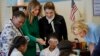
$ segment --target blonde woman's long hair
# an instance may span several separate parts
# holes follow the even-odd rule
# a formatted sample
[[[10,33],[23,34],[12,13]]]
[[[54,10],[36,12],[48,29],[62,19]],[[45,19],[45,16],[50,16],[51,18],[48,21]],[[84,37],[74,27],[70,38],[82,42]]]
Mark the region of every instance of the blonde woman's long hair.
[[[82,31],[80,30],[85,31],[86,35],[88,31],[88,27],[83,20],[77,20],[79,21],[75,21],[71,26],[71,30],[74,35],[76,33],[74,31],[77,27],[78,31]]]
[[[34,17],[34,14],[30,11],[33,9],[37,6],[39,6],[40,7],[38,15],[40,15],[41,11],[41,7],[40,3],[36,0],[31,0],[28,5],[27,9],[28,15],[30,22],[31,24]]]

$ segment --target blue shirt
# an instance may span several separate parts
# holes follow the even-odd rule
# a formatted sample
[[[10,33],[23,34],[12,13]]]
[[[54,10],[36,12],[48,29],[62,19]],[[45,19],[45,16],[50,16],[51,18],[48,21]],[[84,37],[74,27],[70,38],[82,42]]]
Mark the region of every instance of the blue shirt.
[[[99,25],[91,24],[89,24],[88,27],[88,31],[86,37],[85,35],[85,39],[87,43],[88,44],[93,43],[97,45],[99,40],[100,34],[100,28],[99,30],[100,26]]]

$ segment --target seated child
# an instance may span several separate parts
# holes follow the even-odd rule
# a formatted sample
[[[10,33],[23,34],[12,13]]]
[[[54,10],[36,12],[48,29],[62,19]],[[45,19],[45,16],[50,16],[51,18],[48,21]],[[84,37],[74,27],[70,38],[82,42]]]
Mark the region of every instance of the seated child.
[[[72,42],[71,42],[67,40],[65,40],[61,41],[58,45],[58,47],[60,51],[60,55],[58,56],[76,56],[73,50],[73,46]]]
[[[53,34],[50,34],[48,38],[50,39],[48,40],[49,46],[45,49],[40,52],[40,56],[59,56],[59,52],[60,53],[58,48],[57,47],[58,41],[57,36],[54,32]]]
[[[22,36],[18,36],[16,37],[15,37],[13,41],[9,51],[8,56],[23,56],[23,53],[26,51],[28,42],[26,38]]]

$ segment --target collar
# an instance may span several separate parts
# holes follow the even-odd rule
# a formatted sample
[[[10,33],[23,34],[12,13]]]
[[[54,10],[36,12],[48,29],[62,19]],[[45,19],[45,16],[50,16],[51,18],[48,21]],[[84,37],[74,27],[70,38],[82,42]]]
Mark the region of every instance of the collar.
[[[50,52],[55,52],[53,51],[57,50],[57,47],[52,51],[49,50],[50,46],[47,48]]]
[[[14,28],[18,29],[13,23],[11,18],[9,21],[9,22]]]
[[[23,35],[23,32],[15,26],[11,20],[10,18],[9,22],[12,26],[14,30],[15,29],[16,32],[20,32],[21,35]]]
[[[54,16],[50,18],[46,17],[46,18],[48,21],[48,23],[51,23],[55,17],[55,14]]]

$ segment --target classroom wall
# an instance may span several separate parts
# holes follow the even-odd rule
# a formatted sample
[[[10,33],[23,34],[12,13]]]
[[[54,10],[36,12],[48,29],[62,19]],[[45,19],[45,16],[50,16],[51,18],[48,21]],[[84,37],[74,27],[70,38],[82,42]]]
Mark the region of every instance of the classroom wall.
[[[12,16],[12,11],[11,7],[6,6],[9,4],[7,4],[7,0],[1,0],[0,3],[1,1],[0,5],[1,7],[0,8],[1,12],[0,13],[1,13],[0,17],[1,15],[0,22],[1,22],[0,27],[1,32],[4,26],[9,20]]]
[[[100,22],[99,18],[100,20],[100,16],[93,16],[92,2],[92,0],[75,0],[75,2],[82,16],[81,18],[80,18],[78,13],[76,13],[77,18],[76,16],[77,19],[75,20],[82,19],[83,19],[88,22],[92,22],[98,24],[100,24],[99,22]],[[66,23],[68,31],[68,35],[70,41],[71,39],[73,41],[76,36],[75,36],[71,33],[71,29],[70,29],[72,22],[69,18],[71,9],[71,1],[69,0],[68,1],[54,2],[54,5],[55,3],[57,13],[64,16]],[[8,7],[7,4],[7,0],[1,0],[2,3],[0,3],[1,6],[0,11],[1,9],[0,15],[1,13],[0,18],[0,22],[3,24],[0,24],[0,26],[3,26],[1,27],[0,28],[0,30],[2,30],[5,23],[9,22],[8,21],[12,16],[12,11],[11,7]],[[84,41],[84,39],[82,38],[78,38],[81,40],[79,41]],[[44,5],[44,3],[41,4]]]
[[[0,32],[1,30],[1,19],[0,21]],[[0,20],[1,18],[1,8],[0,10]],[[1,7],[1,1],[0,3],[0,9]]]

